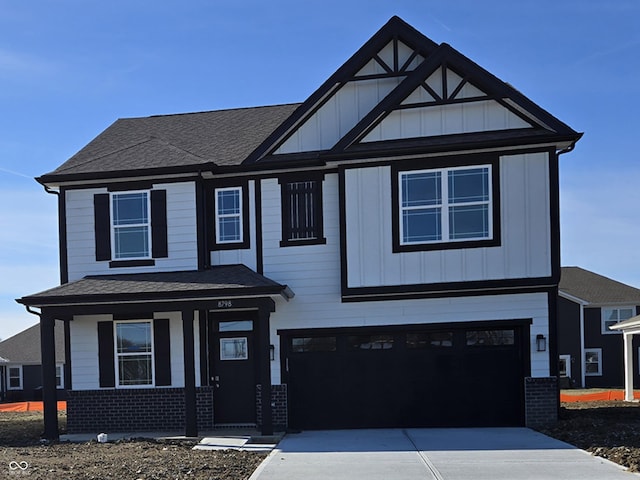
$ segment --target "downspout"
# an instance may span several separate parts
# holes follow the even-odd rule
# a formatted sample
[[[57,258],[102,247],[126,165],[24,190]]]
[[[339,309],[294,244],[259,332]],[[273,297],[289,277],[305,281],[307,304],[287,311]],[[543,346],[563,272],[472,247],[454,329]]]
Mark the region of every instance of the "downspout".
[[[585,360],[585,352],[584,329],[584,305],[580,304],[580,357],[579,362],[581,373],[581,388],[586,388]]]

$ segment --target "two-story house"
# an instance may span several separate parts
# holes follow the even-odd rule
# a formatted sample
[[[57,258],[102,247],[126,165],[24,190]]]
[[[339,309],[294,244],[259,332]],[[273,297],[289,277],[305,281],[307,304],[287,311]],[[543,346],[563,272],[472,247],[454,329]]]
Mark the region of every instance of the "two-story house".
[[[557,410],[556,300],[560,274],[558,155],[571,150],[581,135],[448,45],[435,43],[395,16],[302,103],[118,120],[59,168],[37,179],[59,202],[62,285],[18,300],[40,311],[44,357],[52,367],[50,334],[54,319],[63,320],[69,330],[68,425],[69,432],[184,428],[188,435],[213,426],[258,425],[264,430],[404,426],[534,425],[554,420]],[[55,415],[45,409],[46,435],[56,436]],[[55,399],[55,387],[45,384],[45,401]]]

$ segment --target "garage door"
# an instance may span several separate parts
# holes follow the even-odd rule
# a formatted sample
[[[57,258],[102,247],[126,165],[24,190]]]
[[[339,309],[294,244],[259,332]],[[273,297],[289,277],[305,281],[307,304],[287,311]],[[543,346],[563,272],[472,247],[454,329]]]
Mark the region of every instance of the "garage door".
[[[331,331],[281,332],[285,354],[283,369],[289,392],[289,423],[292,428],[311,429],[385,427],[486,426],[514,426],[523,424],[523,381],[528,344],[528,326],[520,325],[494,327],[490,325],[461,327],[457,325],[433,328],[361,329]]]

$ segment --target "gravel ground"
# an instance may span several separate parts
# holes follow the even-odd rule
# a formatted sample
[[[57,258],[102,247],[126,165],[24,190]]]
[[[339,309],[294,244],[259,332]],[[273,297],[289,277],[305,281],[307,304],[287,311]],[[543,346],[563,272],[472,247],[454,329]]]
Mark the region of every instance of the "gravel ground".
[[[88,443],[73,443],[41,444],[38,439],[43,427],[42,413],[1,413],[0,418],[0,478],[25,478],[54,480],[97,479],[143,480],[160,479],[195,479],[240,480],[248,478],[264,458],[266,454],[231,451],[192,451],[193,442],[162,442],[145,440],[125,441],[102,444],[92,441]],[[617,401],[563,403],[559,424],[542,432],[546,434],[623,465],[636,472],[640,472],[640,404]],[[66,423],[65,415],[60,416],[60,425],[63,430]]]

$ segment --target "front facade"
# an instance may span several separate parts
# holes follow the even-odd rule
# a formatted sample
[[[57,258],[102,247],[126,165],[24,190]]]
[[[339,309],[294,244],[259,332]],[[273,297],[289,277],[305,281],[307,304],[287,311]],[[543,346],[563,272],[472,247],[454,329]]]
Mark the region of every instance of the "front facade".
[[[71,373],[68,409],[68,430],[118,429],[118,421],[146,429],[186,426],[187,432],[216,426],[260,425],[263,430],[403,426],[533,425],[553,420],[557,410],[555,329],[559,260],[558,155],[572,149],[580,135],[446,44],[437,45],[395,16],[302,104],[119,120],[54,172],[38,178],[59,199],[62,285],[18,300],[41,310],[41,324],[64,319],[71,338]],[[548,347],[538,350],[537,337],[544,338]]]
[[[624,384],[624,364],[622,331],[610,327],[640,314],[640,289],[630,286],[579,267],[563,267],[559,288],[558,337],[559,371],[561,386],[565,388],[621,388]],[[632,347],[634,365],[638,365],[640,357],[640,339],[634,336]],[[639,369],[635,369],[633,381],[636,385],[640,385]]]

